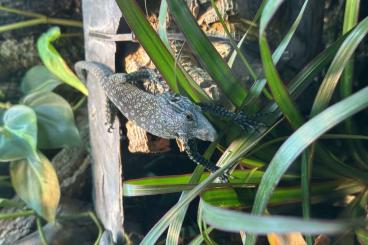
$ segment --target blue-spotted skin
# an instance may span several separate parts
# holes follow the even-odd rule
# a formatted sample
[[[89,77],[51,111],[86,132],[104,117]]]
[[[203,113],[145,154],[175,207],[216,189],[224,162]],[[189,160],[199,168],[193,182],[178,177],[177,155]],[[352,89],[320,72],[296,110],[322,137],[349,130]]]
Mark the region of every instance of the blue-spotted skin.
[[[184,139],[193,139],[195,138],[207,141],[214,141],[217,136],[216,131],[208,120],[203,115],[200,107],[191,102],[188,98],[180,95],[168,92],[156,95],[141,90],[132,83],[144,79],[148,79],[154,81],[158,79],[157,74],[152,70],[147,69],[128,74],[121,73],[115,74],[105,65],[96,62],[80,61],[75,64],[75,69],[79,77],[84,78],[83,71],[86,71],[100,82],[107,96],[121,112],[126,117],[151,134],[164,138],[169,139],[179,138]]]

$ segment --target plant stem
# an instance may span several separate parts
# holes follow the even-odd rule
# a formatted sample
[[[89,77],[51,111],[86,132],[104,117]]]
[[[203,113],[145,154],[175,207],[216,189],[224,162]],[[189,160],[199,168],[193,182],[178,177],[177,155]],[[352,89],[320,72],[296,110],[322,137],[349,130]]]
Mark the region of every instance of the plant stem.
[[[12,219],[20,217],[30,216],[35,214],[33,210],[23,210],[25,211],[21,211],[9,213],[0,213],[0,220],[8,219]]]
[[[67,26],[79,27],[81,28],[83,27],[83,23],[81,21],[65,19],[57,18],[50,18],[44,15],[36,13],[10,8],[0,6],[0,10],[29,17],[34,17],[34,18],[30,20],[22,21],[11,24],[0,26],[0,33],[3,32],[17,29],[42,24],[51,24]]]
[[[30,26],[32,26],[45,23],[45,18],[37,18],[35,19],[23,21],[18,22],[11,24],[0,26],[0,33],[3,32],[13,30]]]
[[[16,14],[25,16],[30,17],[44,17],[44,15],[28,11],[18,10],[19,9],[10,8],[2,6],[0,6],[0,10],[7,12]]]
[[[80,108],[80,106],[82,106],[86,99],[86,96],[84,96],[79,100],[78,101],[72,108],[72,109],[74,112]]]
[[[58,18],[46,18],[46,23],[49,24],[53,24],[66,26],[70,26],[83,28],[83,23],[81,21],[73,20],[64,19]]]
[[[38,216],[36,220],[37,226],[37,230],[39,235],[40,241],[41,241],[43,245],[48,245],[48,243],[45,236],[41,222],[40,216],[39,218]]]

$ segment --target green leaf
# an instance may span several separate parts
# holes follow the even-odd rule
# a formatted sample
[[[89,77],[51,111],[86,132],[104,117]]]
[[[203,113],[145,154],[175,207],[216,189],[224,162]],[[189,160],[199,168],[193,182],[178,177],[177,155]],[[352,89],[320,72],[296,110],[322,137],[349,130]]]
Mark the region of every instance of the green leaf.
[[[71,108],[67,101],[60,96],[52,92],[46,92],[44,93],[33,93],[28,95],[22,99],[22,103],[32,108],[35,112],[37,116],[38,130],[38,147],[48,149],[77,145],[80,143],[80,138],[78,130],[75,124],[73,113]]]
[[[38,65],[33,67],[29,70],[27,72],[23,78],[21,84],[21,90],[24,94],[28,94],[34,92],[50,92],[60,84],[63,82],[59,80],[59,79],[48,70],[45,66],[41,65]]]
[[[356,231],[356,235],[358,240],[361,245],[365,245],[368,244],[368,231],[365,229],[360,229]]]
[[[220,11],[217,6],[214,0],[211,0],[211,5],[220,21],[221,24],[232,47],[242,62],[247,71],[253,79],[255,81],[257,80],[257,76],[251,65],[243,53],[240,49],[240,45],[237,45],[231,33],[230,32],[228,27],[224,19],[221,15]],[[229,67],[231,67],[230,64]]]
[[[297,17],[291,27],[275,50],[272,55],[272,60],[275,65],[278,63],[287,47],[289,44],[301,20],[309,1],[307,0],[306,0],[303,5]],[[244,106],[248,105],[251,103],[255,102],[258,97],[263,90],[265,85],[266,85],[266,79],[262,79],[254,82],[248,94],[244,103]],[[264,1],[263,0],[262,4],[266,2]],[[259,9],[257,12],[258,13]]]
[[[166,19],[168,15],[168,9],[166,0],[162,0],[160,5],[159,16],[159,20],[158,18],[159,23],[158,28],[158,33],[162,41],[169,50],[170,50],[170,44],[168,39],[167,32]]]
[[[191,77],[182,70],[176,63],[176,61],[145,17],[142,12],[142,11],[135,0],[116,0],[117,3],[126,21],[138,40],[152,60],[155,65],[160,72],[167,83],[174,92],[179,92],[177,84],[180,84],[189,96],[196,102],[208,102],[209,98],[191,78]]]
[[[206,222],[212,226],[221,230],[236,232],[245,231],[254,234],[266,234],[274,232],[277,233],[282,233],[301,232],[305,234],[331,234],[344,231],[349,228],[355,226],[356,224],[352,222],[316,220],[312,220],[305,221],[304,219],[282,216],[263,216],[248,214],[238,211],[229,210],[217,207],[201,202],[203,211],[203,217]]]
[[[168,229],[166,243],[166,245],[174,245],[179,243],[180,232],[182,227],[182,225],[186,215],[186,213],[190,205],[186,205],[188,206],[183,207],[181,211],[177,216],[175,220],[172,221]],[[188,183],[190,186],[190,184],[194,185],[197,184],[202,176],[204,169],[204,167],[199,165],[200,166],[197,166],[192,175]],[[179,203],[188,193],[188,191],[183,191],[178,201]]]
[[[366,17],[352,30],[342,44],[334,58],[331,64],[319,89],[313,105],[311,114],[315,115],[320,112],[327,107],[332,97],[335,88],[346,65],[356,49],[360,43],[368,33],[368,17]]]
[[[37,47],[39,55],[44,65],[55,75],[61,80],[71,86],[83,93],[84,95],[88,95],[88,90],[84,83],[80,81],[78,77],[74,74],[70,68],[69,68],[64,60],[52,44],[52,42],[59,38],[61,34],[59,27],[51,27],[47,32],[42,34],[37,41]]]
[[[25,160],[12,161],[10,165],[10,171],[12,183],[16,192],[23,201],[39,215],[48,221],[52,223],[55,219],[57,208],[60,198],[60,189],[58,179],[55,170],[47,158],[42,153],[38,153],[39,160],[32,158]]]
[[[0,126],[0,161],[10,161],[15,160],[22,159],[36,155],[37,133],[37,121],[35,112],[30,108],[26,106],[21,105],[17,105],[7,109],[2,118],[2,126]]]
[[[259,186],[252,211],[252,214],[258,215],[263,213],[270,198],[272,193],[276,187],[282,176],[298,156],[311,144],[319,137],[328,130],[347,118],[368,106],[368,99],[367,95],[368,91],[368,87],[367,87],[328,108],[310,120],[301,127],[282,145],[274,156],[265,173]],[[255,240],[254,236],[250,235],[247,239],[247,244],[254,244]]]
[[[358,21],[359,16],[360,2],[361,1],[351,0],[347,0],[345,5],[345,9],[343,27],[343,33],[345,33],[354,27]]]
[[[277,9],[281,4],[284,0],[279,0],[277,1],[268,1],[265,6],[264,10],[261,17],[260,24],[259,36],[260,36],[259,42],[263,67],[266,79],[268,84],[270,88],[275,101],[278,105],[280,109],[293,127],[297,128],[303,123],[303,119],[294,102],[289,94],[287,89],[280,77],[280,76],[273,62],[270,49],[268,43],[266,36],[266,28]]]
[[[253,202],[255,195],[255,188],[245,187],[238,188],[236,187],[229,187],[211,188],[204,191],[201,195],[202,200],[211,205],[223,208],[248,208],[252,207]],[[314,203],[318,202],[319,203],[326,200],[330,201],[339,197],[341,198],[347,195],[356,193],[362,191],[364,187],[363,185],[355,183],[349,184],[342,184],[337,181],[332,181],[330,182],[311,184],[311,198]],[[279,187],[273,192],[268,205],[280,205],[285,204],[298,203],[302,201],[302,189],[297,186],[291,186],[287,187]]]
[[[170,0],[168,4],[170,11],[173,16],[178,27],[184,34],[189,45],[206,70],[221,88],[228,97],[236,106],[240,107],[247,93],[247,91],[240,84],[231,71],[229,67],[216,50],[198,25],[196,21],[186,5],[185,6],[181,0]]]
[[[125,197],[132,196],[136,196],[153,195],[169,193],[177,192],[192,189],[196,184],[188,183],[191,175],[176,175],[174,176],[148,177],[140,179],[135,179],[124,181],[123,190],[123,194]],[[259,183],[263,175],[263,171],[243,170],[236,170],[231,174],[235,178],[230,180],[230,184],[234,186],[241,187],[248,187],[250,184],[244,184],[244,180],[247,180],[247,183]],[[298,179],[298,176],[294,175],[286,175],[282,177],[286,180],[294,180]],[[204,172],[200,177],[199,182],[203,181],[209,176],[208,172]]]

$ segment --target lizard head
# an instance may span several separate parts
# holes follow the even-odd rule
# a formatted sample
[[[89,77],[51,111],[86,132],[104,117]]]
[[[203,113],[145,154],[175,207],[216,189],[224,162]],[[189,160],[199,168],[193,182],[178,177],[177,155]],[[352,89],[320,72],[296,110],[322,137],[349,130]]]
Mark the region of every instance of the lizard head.
[[[188,99],[187,97],[172,93],[166,93],[165,97],[167,98],[171,106],[169,106],[173,109],[175,120],[174,119],[176,133],[179,138],[182,137],[188,139],[196,138],[201,140],[214,142],[217,137],[217,133],[213,126],[203,114],[201,108]]]

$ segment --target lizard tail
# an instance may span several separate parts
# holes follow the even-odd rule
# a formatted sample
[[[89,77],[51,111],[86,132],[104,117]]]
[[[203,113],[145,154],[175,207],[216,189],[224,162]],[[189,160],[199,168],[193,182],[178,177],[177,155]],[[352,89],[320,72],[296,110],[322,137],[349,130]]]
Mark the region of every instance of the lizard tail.
[[[84,82],[86,82],[86,74],[87,72],[93,76],[99,81],[103,82],[109,76],[113,74],[113,72],[110,68],[103,64],[98,62],[90,61],[77,61],[79,62],[75,63],[74,68],[76,72],[78,77]]]

